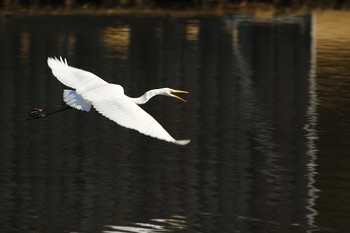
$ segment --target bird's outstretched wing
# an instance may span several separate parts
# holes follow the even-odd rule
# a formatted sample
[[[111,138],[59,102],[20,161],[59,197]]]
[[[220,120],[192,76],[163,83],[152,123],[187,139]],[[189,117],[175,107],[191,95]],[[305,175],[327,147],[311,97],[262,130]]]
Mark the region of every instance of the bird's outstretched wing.
[[[94,87],[102,85],[107,84],[107,82],[90,72],[84,70],[69,66],[66,59],[51,58],[49,57],[47,61],[48,65],[52,70],[53,75],[62,83],[67,86],[77,90],[82,89],[87,89],[90,87]]]
[[[110,93],[109,95],[102,98],[90,99],[95,109],[104,116],[108,118],[122,126],[133,129],[143,134],[156,138],[177,144],[182,145],[188,144],[191,140],[177,140],[172,137],[155,119],[136,104],[126,96],[122,94],[118,94]]]
[[[172,137],[152,116],[147,113],[128,97],[124,95],[123,87],[113,84],[109,84],[94,74],[68,65],[66,60],[54,58],[48,58],[48,65],[52,70],[53,75],[66,86],[76,89],[76,94],[89,104],[91,103],[98,112],[122,126],[136,130],[143,134],[180,145],[187,145],[191,140],[177,140]],[[77,107],[74,98],[74,103],[70,104],[71,99],[67,99],[67,104],[73,107]],[[88,111],[91,107],[89,106],[82,110]]]

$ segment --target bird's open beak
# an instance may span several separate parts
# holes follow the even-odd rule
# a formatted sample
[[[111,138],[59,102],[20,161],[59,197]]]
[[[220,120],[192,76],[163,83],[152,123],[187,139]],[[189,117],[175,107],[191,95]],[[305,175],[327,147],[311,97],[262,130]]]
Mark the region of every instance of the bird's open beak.
[[[188,102],[187,101],[180,97],[174,94],[175,93],[183,93],[188,94],[189,92],[181,90],[172,90],[171,92],[171,96],[176,98],[184,102]]]

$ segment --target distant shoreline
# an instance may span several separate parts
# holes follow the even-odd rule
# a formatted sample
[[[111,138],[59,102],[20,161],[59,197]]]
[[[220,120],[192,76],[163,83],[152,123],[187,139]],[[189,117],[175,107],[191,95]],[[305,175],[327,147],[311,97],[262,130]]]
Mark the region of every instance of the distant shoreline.
[[[306,6],[292,7],[279,7],[271,4],[251,3],[245,5],[234,4],[204,8],[193,8],[175,9],[163,8],[141,7],[132,7],[124,8],[120,7],[108,8],[89,6],[74,7],[70,8],[64,7],[34,7],[0,8],[0,15],[13,15],[32,16],[39,15],[37,16],[48,15],[111,15],[109,16],[118,15],[138,15],[142,16],[149,15],[186,17],[197,16],[216,16],[228,14],[271,14],[275,15],[284,14],[302,14],[309,13],[313,11],[333,10],[348,11],[348,8],[335,9],[331,7],[310,7]]]

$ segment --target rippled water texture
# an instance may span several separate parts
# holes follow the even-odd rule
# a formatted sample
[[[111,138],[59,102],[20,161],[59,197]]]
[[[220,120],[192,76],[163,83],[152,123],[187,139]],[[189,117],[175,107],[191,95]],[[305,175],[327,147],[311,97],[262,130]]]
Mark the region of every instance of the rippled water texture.
[[[228,15],[220,17],[132,16],[38,16],[26,17],[6,16],[0,17],[0,68],[0,151],[0,232],[92,232],[233,232],[250,233],[273,232],[348,232],[350,228],[350,148],[349,144],[350,126],[350,14],[346,12],[324,12],[300,16],[258,16]],[[70,110],[40,120],[26,121],[25,113],[33,108],[53,105],[61,102],[64,87],[51,73],[46,63],[47,56],[64,56],[70,65],[89,70],[107,81],[122,84],[128,96],[137,96],[152,88],[165,87],[188,90],[187,104],[165,97],[156,97],[143,107],[152,115],[177,139],[192,138],[191,145],[182,147],[157,140],[119,126],[94,111],[88,113]]]

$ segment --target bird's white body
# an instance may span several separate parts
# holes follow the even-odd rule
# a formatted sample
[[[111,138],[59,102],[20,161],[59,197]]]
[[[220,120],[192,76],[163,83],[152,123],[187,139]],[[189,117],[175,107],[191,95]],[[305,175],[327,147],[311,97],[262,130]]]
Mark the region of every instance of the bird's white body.
[[[116,84],[111,84],[107,82],[90,72],[69,66],[66,60],[54,58],[48,58],[48,65],[52,70],[53,75],[61,82],[65,85],[76,90],[64,90],[63,97],[66,104],[76,109],[89,112],[92,106],[101,114],[122,126],[136,130],[143,134],[173,143],[181,145],[187,145],[191,140],[176,140],[150,115],[137,105],[146,103],[151,98],[156,95],[163,95],[170,96],[182,99],[172,94],[175,90],[168,88],[155,89],[147,92],[142,96],[138,98],[132,98],[125,95],[123,87]],[[185,93],[184,91],[176,91]]]

